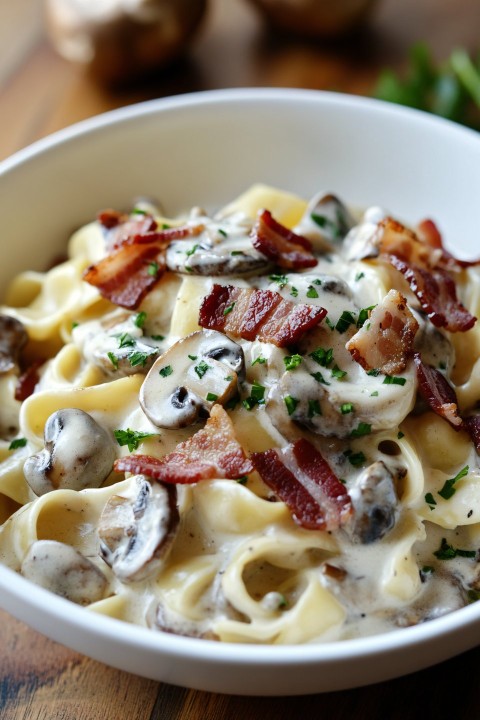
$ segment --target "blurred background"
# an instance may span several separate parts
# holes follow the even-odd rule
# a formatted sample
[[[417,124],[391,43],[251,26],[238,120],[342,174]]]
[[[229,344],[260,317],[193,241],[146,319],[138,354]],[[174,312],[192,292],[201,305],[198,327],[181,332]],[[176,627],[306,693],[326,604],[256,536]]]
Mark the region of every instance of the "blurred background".
[[[192,91],[241,86],[276,86],[322,89],[372,96],[419,107],[475,127],[480,127],[480,0],[0,0],[0,159],[44,135],[92,115],[143,100]]]

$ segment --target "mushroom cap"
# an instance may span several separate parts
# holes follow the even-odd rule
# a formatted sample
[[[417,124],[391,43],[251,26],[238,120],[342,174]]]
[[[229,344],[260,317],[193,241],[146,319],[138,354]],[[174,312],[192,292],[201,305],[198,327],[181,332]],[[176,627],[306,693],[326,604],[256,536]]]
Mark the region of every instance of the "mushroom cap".
[[[19,360],[20,353],[28,339],[28,335],[22,323],[15,318],[7,315],[0,315],[0,373],[6,373],[16,368]]]
[[[59,488],[78,490],[100,487],[112,470],[116,454],[116,449],[113,439],[106,430],[97,423],[88,413],[76,408],[66,408],[55,412],[47,420],[44,431],[45,448],[27,459],[24,466],[24,476],[32,489],[38,496]]]
[[[139,399],[144,412],[155,426],[173,429],[185,427],[208,417],[210,409],[217,402],[223,404],[235,395],[238,389],[238,379],[244,377],[245,367],[243,351],[239,345],[220,332],[209,330],[201,330],[186,336],[173,345],[154,363],[141,388]]]
[[[23,576],[40,586],[79,605],[88,605],[104,598],[107,587],[107,579],[97,566],[72,546],[53,540],[38,540],[31,545],[21,565],[21,572]]]
[[[161,568],[173,542],[179,523],[176,486],[157,483],[151,484],[144,476],[133,476],[129,488],[121,494],[112,496],[105,505],[99,521],[98,532],[100,543],[100,554],[118,578],[124,582],[134,582],[143,580],[157,573]]]

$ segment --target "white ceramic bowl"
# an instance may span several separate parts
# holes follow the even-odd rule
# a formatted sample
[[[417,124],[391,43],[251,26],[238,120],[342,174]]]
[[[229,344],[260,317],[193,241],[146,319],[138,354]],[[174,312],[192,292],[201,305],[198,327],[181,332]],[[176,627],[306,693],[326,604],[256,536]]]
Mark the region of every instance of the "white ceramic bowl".
[[[429,216],[437,220],[451,246],[469,256],[478,250],[478,189],[480,185],[480,135],[414,111],[353,97],[307,91],[258,89],[211,92],[166,99],[123,109],[85,122],[25,149],[0,165],[0,213],[4,243],[16,251],[5,255],[0,268],[3,283],[21,269],[40,267],[63,247],[72,229],[91,219],[102,206],[125,207],[137,195],[156,196],[172,215],[197,203],[210,209],[223,205],[256,181],[266,182],[308,197],[318,189],[331,189],[353,205],[380,204],[410,222]],[[294,695],[348,688],[391,678],[436,663],[475,645],[480,631],[480,602],[425,624],[374,637],[336,643],[288,647],[223,644],[154,632],[94,614],[34,586],[6,568],[0,567],[0,606],[50,637],[105,663],[150,678],[209,691],[253,695]]]

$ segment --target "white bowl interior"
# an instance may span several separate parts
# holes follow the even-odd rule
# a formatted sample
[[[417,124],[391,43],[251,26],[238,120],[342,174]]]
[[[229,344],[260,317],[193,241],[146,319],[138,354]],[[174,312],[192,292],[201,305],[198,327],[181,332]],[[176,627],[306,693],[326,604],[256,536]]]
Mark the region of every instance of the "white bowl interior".
[[[70,128],[17,154],[0,166],[0,211],[5,249],[12,248],[0,270],[3,286],[19,269],[43,268],[64,246],[71,232],[105,207],[128,208],[134,196],[145,195],[157,198],[169,215],[195,205],[218,208],[255,182],[265,182],[308,197],[320,189],[331,190],[355,206],[383,205],[398,217],[414,222],[427,216],[436,219],[450,247],[467,256],[478,252],[478,188],[480,184],[480,138],[474,133],[423,114],[353,97],[304,91],[261,89],[204,93],[158,101],[120,110]],[[356,686],[412,671],[446,658],[475,644],[475,629],[480,628],[480,604],[424,625],[378,637],[333,644],[296,647],[239,647],[154,633],[91,614],[30,585],[12,572],[0,567],[0,605],[50,636],[78,650],[123,669],[160,680],[218,692],[271,695],[309,693]]]

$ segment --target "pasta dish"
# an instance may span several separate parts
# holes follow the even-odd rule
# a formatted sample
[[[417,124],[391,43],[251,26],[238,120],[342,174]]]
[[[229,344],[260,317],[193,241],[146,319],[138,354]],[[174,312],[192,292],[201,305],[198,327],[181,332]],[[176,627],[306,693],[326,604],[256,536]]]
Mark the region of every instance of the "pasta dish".
[[[150,201],[140,198],[129,212],[106,210],[70,238],[67,255],[45,272],[27,271],[13,279],[0,314],[0,561],[36,584],[92,611],[156,630],[228,642],[284,644],[340,640],[417,624],[455,610],[480,599],[480,413],[479,263],[457,259],[445,248],[440,231],[431,219],[409,228],[380,207],[354,211],[333,194],[318,193],[309,201],[264,185],[256,185],[213,216],[196,207],[180,218],[169,219]]]

